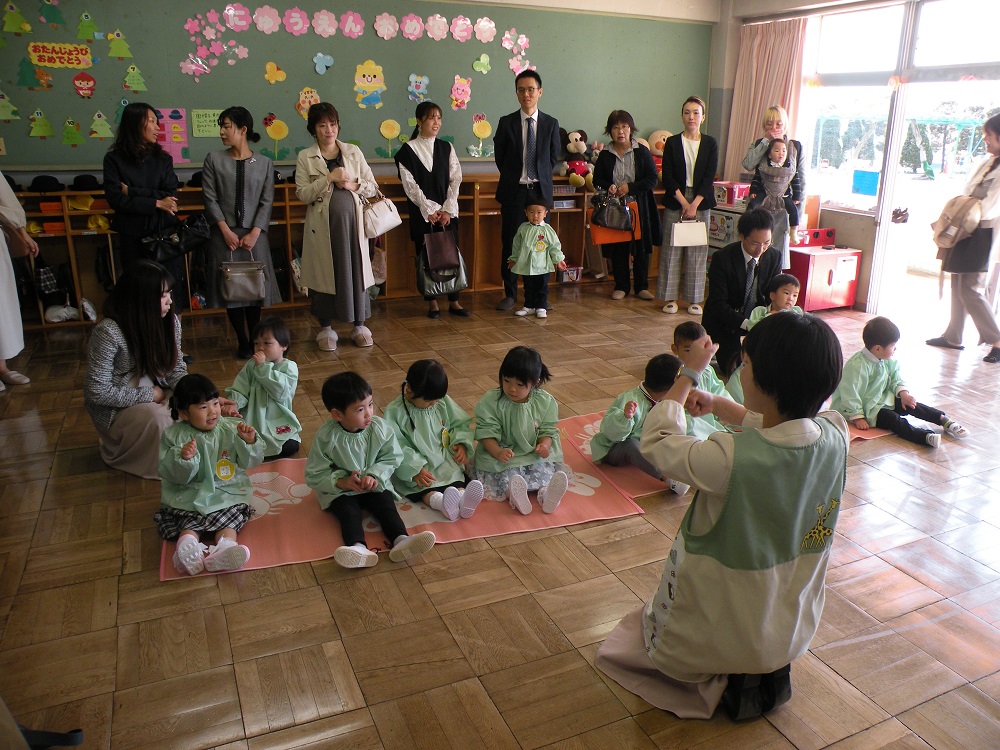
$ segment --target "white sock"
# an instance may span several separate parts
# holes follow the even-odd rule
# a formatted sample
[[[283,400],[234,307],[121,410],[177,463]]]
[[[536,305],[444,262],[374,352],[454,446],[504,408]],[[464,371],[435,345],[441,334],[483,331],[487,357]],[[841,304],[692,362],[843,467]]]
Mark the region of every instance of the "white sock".
[[[393,542],[393,547],[397,546],[410,537],[404,534],[405,535],[399,535]]]
[[[352,547],[366,553],[369,551],[366,545],[362,543],[357,543],[353,545],[352,546]]]
[[[428,505],[433,509],[440,511],[442,510],[443,493],[439,491],[435,491],[427,495],[425,499]]]

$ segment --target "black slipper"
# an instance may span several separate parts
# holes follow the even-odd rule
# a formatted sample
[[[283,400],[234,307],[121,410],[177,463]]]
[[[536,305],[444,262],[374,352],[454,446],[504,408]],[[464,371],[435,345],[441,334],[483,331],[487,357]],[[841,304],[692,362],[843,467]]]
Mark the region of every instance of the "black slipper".
[[[963,350],[965,346],[952,344],[944,337],[937,337],[926,340],[926,344],[931,346],[959,350]]]
[[[472,314],[468,309],[464,308],[453,308],[449,307],[448,311],[450,315],[462,317],[468,317]]]
[[[441,314],[439,308],[434,310],[428,310],[427,317],[433,319],[439,319]]]
[[[1000,362],[1000,347],[992,347],[990,351],[983,359],[983,361],[989,363],[994,364]]]

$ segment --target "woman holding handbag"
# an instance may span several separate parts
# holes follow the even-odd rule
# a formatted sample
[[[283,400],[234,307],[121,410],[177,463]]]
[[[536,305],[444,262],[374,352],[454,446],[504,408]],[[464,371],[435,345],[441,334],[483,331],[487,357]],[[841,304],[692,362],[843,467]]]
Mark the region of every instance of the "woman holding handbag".
[[[980,342],[991,344],[991,350],[982,361],[989,363],[1000,363],[1000,329],[991,306],[981,293],[991,262],[997,261],[997,246],[1000,242],[1000,140],[1000,115],[994,115],[983,124],[983,138],[989,157],[973,172],[964,193],[979,199],[981,214],[980,226],[966,239],[959,242],[949,251],[949,255],[966,254],[965,258],[949,258],[944,261],[943,270],[948,271],[950,262],[952,268],[964,268],[960,263],[978,250],[983,257],[978,262],[979,270],[951,272],[951,316],[945,334],[925,341],[932,346],[953,349],[964,349],[961,343],[967,316],[971,316],[979,334]]]
[[[423,101],[417,105],[415,113],[417,124],[409,141],[402,146],[395,157],[398,173],[407,198],[410,231],[418,257],[425,249],[425,237],[437,228],[450,235],[450,240],[457,248],[458,216],[458,194],[462,178],[461,166],[452,144],[436,139],[442,123],[442,109],[433,102]],[[471,314],[458,303],[458,292],[448,293],[449,314],[467,318]],[[434,319],[441,317],[437,296],[424,296],[429,303],[428,317]]]
[[[23,350],[24,344],[19,302],[11,253],[11,249],[8,245],[6,233],[0,233],[0,391],[5,390],[7,385],[22,385],[30,382],[29,377],[8,368],[6,360],[14,357]],[[26,214],[6,179],[0,179],[0,223],[22,242],[29,255],[38,256],[38,244],[26,231]]]
[[[338,336],[332,328],[333,319],[354,323],[350,338],[358,347],[370,347],[374,344],[372,333],[364,323],[371,316],[371,299],[367,290],[375,284],[364,226],[362,196],[373,199],[378,193],[378,186],[360,147],[339,141],[339,114],[333,104],[322,102],[310,106],[307,116],[307,130],[316,140],[316,144],[299,152],[295,174],[297,199],[307,205],[304,227],[301,270],[302,284],[308,288],[313,314],[318,320],[321,329],[315,340],[322,351],[336,351]]]
[[[253,118],[247,109],[235,105],[223,111],[218,118],[221,139],[226,150],[206,154],[203,170],[203,191],[205,211],[212,228],[206,269],[207,307],[226,307],[229,320],[238,340],[237,358],[247,359],[253,356],[252,332],[260,319],[262,306],[270,306],[282,300],[276,283],[267,233],[272,208],[274,191],[274,168],[270,159],[251,150],[250,144],[260,141],[260,135],[253,130]],[[227,301],[221,291],[220,264],[227,261],[257,261],[264,265],[265,297],[257,300]]]
[[[665,190],[664,202],[664,241],[669,244],[673,225],[685,220],[696,220],[708,224],[710,211],[715,205],[714,181],[718,163],[718,145],[715,139],[699,132],[707,111],[703,99],[691,95],[684,102],[681,110],[684,131],[667,139],[664,149],[662,168],[662,180]],[[708,249],[707,245],[681,247],[665,244],[660,254],[657,297],[666,301],[662,311],[669,314],[678,312],[682,258],[684,262],[684,287],[683,298],[688,302],[687,313],[700,316],[703,312],[701,304],[704,299]]]
[[[609,115],[604,133],[612,137],[611,147],[600,151],[594,170],[594,185],[609,193],[637,203],[640,238],[634,241],[602,245],[602,255],[610,259],[615,282],[612,299],[623,300],[630,291],[629,261],[632,261],[632,284],[637,298],[650,301],[655,298],[648,290],[648,266],[653,247],[662,245],[662,228],[653,193],[657,180],[656,166],[650,150],[634,139],[635,125],[631,114],[624,110],[614,110]]]

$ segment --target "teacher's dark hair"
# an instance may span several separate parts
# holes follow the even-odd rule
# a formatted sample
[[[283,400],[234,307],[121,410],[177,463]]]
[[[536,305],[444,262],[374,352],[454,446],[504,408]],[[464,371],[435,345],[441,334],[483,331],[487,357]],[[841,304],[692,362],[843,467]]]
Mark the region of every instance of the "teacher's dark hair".
[[[112,149],[124,156],[127,161],[133,164],[138,164],[145,160],[149,155],[156,155],[167,154],[159,143],[149,143],[143,136],[143,132],[149,112],[157,113],[151,105],[140,102],[135,102],[127,105],[123,110],[120,123],[116,133]]]
[[[538,88],[542,89],[542,80],[540,75],[534,70],[525,70],[518,74],[515,79],[515,89],[521,80],[527,78],[533,78]]]
[[[690,103],[698,104],[701,108],[703,118],[707,118],[707,106],[704,100],[700,97],[692,95],[690,96],[683,102],[681,112],[683,115],[683,110],[686,105]]]
[[[155,380],[169,373],[177,364],[177,349],[175,338],[177,319],[173,312],[161,316],[161,298],[164,292],[173,288],[175,280],[167,269],[153,261],[141,260],[136,262],[118,280],[104,305],[105,316],[115,322],[124,335],[129,352],[136,363],[136,376],[146,375]]]
[[[224,120],[228,119],[237,129],[246,128],[247,130],[246,137],[248,142],[255,143],[259,142],[261,137],[260,134],[254,131],[254,122],[251,113],[245,108],[241,106],[231,106],[221,112],[218,118],[218,124],[220,127],[224,124]]]
[[[633,118],[629,112],[625,110],[614,110],[609,114],[604,132],[605,134],[610,136],[612,128],[616,125],[621,124],[629,125],[631,137],[635,135],[636,129],[635,123]]]
[[[774,399],[779,412],[788,419],[814,418],[824,403],[833,393],[840,381],[843,367],[843,356],[840,342],[830,326],[813,314],[772,314],[754,326],[744,339],[743,350],[750,362],[753,381],[760,392]]]
[[[415,110],[415,117],[417,124],[411,136],[411,140],[417,138],[420,132],[420,122],[427,118],[435,111],[444,116],[440,106],[433,102],[429,101],[422,101],[417,106]]]
[[[991,133],[995,136],[1000,137],[1000,114],[996,114],[986,120],[983,125],[983,129]]]
[[[315,137],[316,133],[316,128],[321,121],[328,119],[339,126],[339,114],[336,108],[332,104],[325,102],[320,102],[310,106],[307,115],[307,130],[309,134]]]
[[[765,229],[769,230],[773,230],[773,218],[770,213],[762,209],[757,209],[743,213],[737,223],[737,231],[740,236],[747,237],[754,231]]]

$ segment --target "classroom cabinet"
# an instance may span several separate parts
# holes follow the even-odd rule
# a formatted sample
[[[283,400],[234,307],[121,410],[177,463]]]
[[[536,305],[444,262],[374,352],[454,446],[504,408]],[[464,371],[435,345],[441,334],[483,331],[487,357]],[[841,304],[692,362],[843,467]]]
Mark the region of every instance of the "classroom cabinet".
[[[98,312],[122,268],[114,232],[106,227],[114,215],[101,192],[64,191],[47,194],[18,192],[43,262],[61,274],[70,304],[80,310],[79,300],[87,298]],[[502,289],[500,271],[502,250],[500,206],[495,197],[497,175],[470,175],[464,179],[459,192],[459,245],[467,266],[470,292]],[[306,206],[296,199],[294,184],[284,183],[276,185],[268,237],[283,303],[276,307],[304,306],[308,299],[295,289],[290,269],[292,259],[300,254]],[[383,291],[387,299],[416,297],[415,248],[409,234],[405,194],[397,177],[381,177],[378,182],[384,194],[394,202],[404,222],[378,240],[386,253],[387,276]],[[589,234],[585,209],[593,193],[571,189],[565,178],[555,177],[558,206],[549,217],[560,238],[568,265],[583,266],[585,249]],[[45,306],[34,291],[37,262],[29,258],[14,260],[22,296],[22,317],[25,328],[90,324],[94,321],[76,320],[54,323],[45,320]],[[202,261],[197,253],[185,258],[185,278],[178,282],[187,316],[219,312],[199,309],[203,271],[199,266]],[[201,188],[183,187],[177,192],[179,217],[204,210]]]
[[[848,248],[792,247],[790,251],[791,274],[798,278],[801,285],[797,304],[805,311],[812,311],[854,306],[860,266],[861,250]]]

